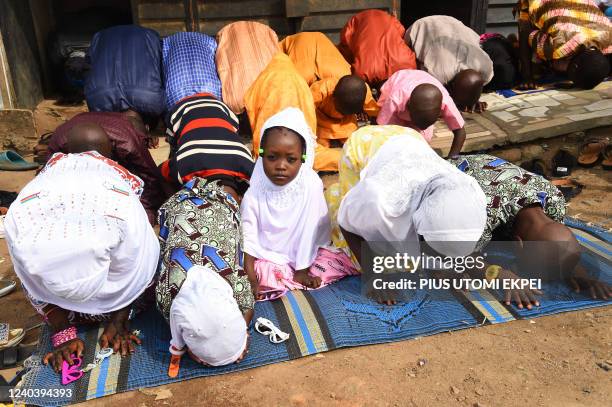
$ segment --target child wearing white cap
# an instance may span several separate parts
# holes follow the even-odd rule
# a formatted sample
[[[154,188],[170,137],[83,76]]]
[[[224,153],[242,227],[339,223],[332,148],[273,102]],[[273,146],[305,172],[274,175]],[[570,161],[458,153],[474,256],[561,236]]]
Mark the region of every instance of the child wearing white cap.
[[[227,281],[208,266],[193,266],[188,272],[180,291],[174,299],[170,311],[170,326],[172,335],[170,353],[178,355],[183,354],[187,349],[192,358],[204,364],[215,366],[221,366],[235,362],[245,353],[247,345],[247,325],[235,299],[231,288]]]
[[[247,327],[253,315],[254,299],[249,280],[242,264],[240,216],[237,193],[226,179],[203,178],[195,177],[187,183],[161,207],[159,213],[161,257],[156,294],[157,306],[169,323],[172,335],[170,351],[173,355],[181,355],[187,352],[195,360],[206,365],[221,366],[238,361],[247,353]]]

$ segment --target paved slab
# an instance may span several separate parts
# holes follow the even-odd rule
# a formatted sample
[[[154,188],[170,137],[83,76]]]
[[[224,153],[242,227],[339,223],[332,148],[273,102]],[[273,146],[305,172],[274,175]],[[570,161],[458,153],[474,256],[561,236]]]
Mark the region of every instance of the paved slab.
[[[488,110],[482,114],[465,114],[467,138],[463,151],[467,152],[490,149],[512,143],[519,143],[542,138],[548,138],[583,130],[612,125],[612,82],[605,82],[592,90],[562,90],[552,89],[537,93],[516,95],[510,98],[491,93],[482,96],[480,100],[488,103]],[[436,125],[432,146],[442,154],[448,154],[453,136],[441,120]]]

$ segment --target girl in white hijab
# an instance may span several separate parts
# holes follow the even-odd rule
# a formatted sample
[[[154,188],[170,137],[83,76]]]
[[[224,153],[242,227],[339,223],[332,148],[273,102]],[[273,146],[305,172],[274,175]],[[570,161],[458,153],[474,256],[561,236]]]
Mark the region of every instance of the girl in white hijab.
[[[241,209],[245,259],[245,267],[259,300],[275,299],[294,289],[318,288],[355,272],[350,260],[343,253],[325,248],[330,242],[330,224],[327,206],[324,198],[322,182],[312,167],[314,160],[314,136],[301,111],[296,108],[287,108],[268,119],[262,128],[260,153],[251,180],[251,186],[243,198]]]

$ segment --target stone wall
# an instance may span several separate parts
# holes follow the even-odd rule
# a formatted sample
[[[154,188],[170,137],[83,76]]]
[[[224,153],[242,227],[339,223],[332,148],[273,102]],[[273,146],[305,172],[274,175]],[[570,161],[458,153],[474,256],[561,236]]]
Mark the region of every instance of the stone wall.
[[[31,154],[33,146],[36,145],[38,139],[32,111],[24,109],[8,109],[6,110],[0,110],[0,150],[14,150],[22,154]]]

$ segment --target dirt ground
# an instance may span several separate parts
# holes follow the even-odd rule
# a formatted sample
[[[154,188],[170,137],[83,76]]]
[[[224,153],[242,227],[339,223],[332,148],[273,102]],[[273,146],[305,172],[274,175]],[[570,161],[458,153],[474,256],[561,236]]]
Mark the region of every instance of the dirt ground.
[[[534,405],[549,406],[609,406],[612,393],[612,376],[597,363],[612,364],[612,307],[573,312],[527,321],[521,321],[436,335],[402,342],[343,349],[300,359],[221,376],[196,379],[150,389],[119,394],[89,402],[91,406],[116,405],[149,406],[178,405],[245,406],[249,405],[290,406],[332,405],[343,406],[430,406],[445,405],[478,406]],[[568,214],[584,221],[590,221],[612,227],[610,214],[612,198],[610,173],[597,168],[576,170],[572,177],[586,186],[583,192],[570,202]],[[9,322],[13,327],[30,326],[40,322],[21,291],[17,290],[0,300],[0,321]],[[33,177],[33,172],[8,173],[0,171],[0,190],[17,191]],[[0,240],[0,278],[15,278],[4,240]],[[558,147],[572,143],[566,137],[538,143],[547,146],[545,158],[550,157]],[[39,134],[66,118],[47,118],[38,120]],[[24,343],[36,340],[37,329],[28,334]],[[8,379],[15,371],[1,371]],[[326,185],[335,177],[325,177]]]

